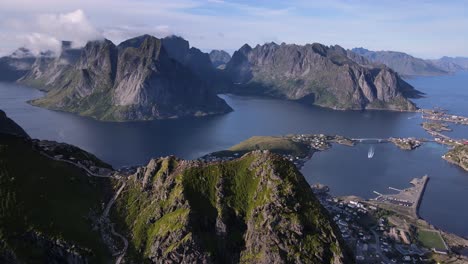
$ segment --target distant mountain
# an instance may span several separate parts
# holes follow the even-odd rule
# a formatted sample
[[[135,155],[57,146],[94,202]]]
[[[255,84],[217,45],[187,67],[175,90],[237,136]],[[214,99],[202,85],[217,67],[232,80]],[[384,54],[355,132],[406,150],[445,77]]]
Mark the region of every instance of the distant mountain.
[[[418,58],[416,58],[408,54],[402,52],[388,51],[371,51],[364,48],[355,48],[351,51],[362,56],[374,63],[380,63],[384,64],[400,74],[400,75],[409,77],[410,76],[424,76],[443,75],[451,73],[446,69],[439,67],[430,61],[425,60]]]
[[[102,120],[118,121],[137,120],[145,120],[180,117],[185,116],[199,116],[224,113],[231,111],[230,107],[213,92],[209,88],[198,76],[203,70],[196,72],[172,58],[166,50],[171,44],[163,45],[161,40],[147,35],[124,41],[118,47],[108,40],[89,42],[80,52],[79,58],[65,56],[63,52],[61,56],[52,60],[37,63],[31,72],[19,81],[26,83],[37,83],[49,91],[46,97],[33,101],[32,104],[56,110],[72,112]],[[207,62],[212,67],[208,57]]]
[[[462,71],[467,71],[468,69],[468,58],[464,57],[446,57],[446,56],[439,59],[433,60],[431,60],[431,62],[440,68],[444,69],[451,72]]]
[[[230,54],[223,50],[212,50],[209,54],[213,66],[217,68],[221,66],[223,67],[229,62],[231,58]]]
[[[234,91],[240,93],[257,94],[302,101],[311,104],[337,109],[378,109],[401,110],[416,110],[415,105],[407,98],[416,97],[421,94],[402,79],[392,70],[384,66],[361,65],[355,62],[350,56],[358,57],[355,53],[348,54],[349,52],[338,46],[328,47],[317,43],[304,45],[306,46],[269,43],[252,48],[247,44],[234,53],[225,70],[235,84]],[[362,61],[366,61],[366,59],[359,57]]]
[[[11,55],[0,58],[0,81],[9,81],[9,82],[18,80],[20,78],[30,70],[32,65],[36,59],[36,58],[28,49],[24,48],[20,48],[11,54]]]
[[[115,263],[182,263],[354,263],[338,228],[315,196],[304,177],[291,162],[278,155],[263,151],[251,152],[235,160],[212,163],[182,160],[175,157],[157,158],[127,174],[123,175],[91,154],[69,145],[28,139],[0,133],[0,263]],[[88,170],[101,171],[105,168],[107,174],[90,174]]]

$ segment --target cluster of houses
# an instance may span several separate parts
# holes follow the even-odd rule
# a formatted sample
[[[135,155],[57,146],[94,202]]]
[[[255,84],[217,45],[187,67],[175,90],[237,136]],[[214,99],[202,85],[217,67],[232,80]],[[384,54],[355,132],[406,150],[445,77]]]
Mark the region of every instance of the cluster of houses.
[[[357,263],[431,263],[431,260],[426,257],[430,251],[413,243],[409,234],[405,231],[393,226],[387,221],[385,217],[378,217],[378,213],[379,209],[375,206],[352,200],[342,200],[332,197],[326,193],[316,191],[326,189],[321,186],[321,188],[313,187],[313,189],[326,209],[330,212],[343,237],[348,245],[355,253]]]

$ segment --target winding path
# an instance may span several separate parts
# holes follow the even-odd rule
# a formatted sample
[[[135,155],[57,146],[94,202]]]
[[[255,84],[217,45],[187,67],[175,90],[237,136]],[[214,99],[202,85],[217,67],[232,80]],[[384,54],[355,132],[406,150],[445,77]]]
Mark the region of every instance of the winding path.
[[[111,227],[111,234],[118,237],[122,240],[124,244],[124,248],[120,251],[119,255],[116,260],[115,264],[120,264],[122,261],[125,255],[128,248],[128,240],[122,235],[116,232],[114,228],[114,224],[110,223],[108,216],[111,208],[119,196],[126,186],[126,182],[124,181],[123,181],[121,186],[107,204],[105,209],[101,217],[101,222],[105,223],[108,219]]]
[[[121,186],[111,199],[107,204],[105,209],[101,217],[101,223],[105,223],[107,219],[110,224],[111,228],[111,234],[118,237],[122,240],[124,244],[124,248],[119,252],[115,263],[120,264],[124,257],[128,248],[128,240],[122,235],[116,232],[114,228],[114,224],[112,224],[108,218],[109,213],[112,206],[115,202],[120,194],[126,186],[126,182],[124,180]],[[53,157],[42,151],[40,153],[50,159],[62,162],[65,162],[84,170],[89,176],[103,178],[118,178],[113,175],[109,174],[110,175],[100,175],[95,173],[91,171],[84,165],[67,160]]]

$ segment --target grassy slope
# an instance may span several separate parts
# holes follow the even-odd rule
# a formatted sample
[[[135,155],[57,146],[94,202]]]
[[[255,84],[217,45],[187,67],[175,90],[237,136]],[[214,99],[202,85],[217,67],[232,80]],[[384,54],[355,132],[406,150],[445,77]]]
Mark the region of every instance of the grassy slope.
[[[214,154],[222,155],[225,154],[232,154],[232,152],[236,152],[242,154],[252,151],[257,150],[269,150],[272,152],[279,154],[290,154],[290,155],[303,157],[307,155],[310,151],[307,145],[299,142],[295,142],[289,139],[281,137],[267,136],[254,136],[232,147],[228,150],[219,152]]]
[[[32,150],[29,142],[10,136],[0,136],[0,240],[6,242],[7,247],[13,250],[19,258],[27,263],[46,258],[44,250],[32,244],[25,244],[20,237],[28,231],[34,231],[42,234],[51,239],[60,239],[93,252],[90,257],[92,262],[105,262],[110,256],[101,240],[98,231],[92,231],[91,222],[88,217],[93,210],[98,215],[101,211],[101,204],[107,202],[109,183],[107,179],[87,177],[82,171],[68,164],[51,160]]]

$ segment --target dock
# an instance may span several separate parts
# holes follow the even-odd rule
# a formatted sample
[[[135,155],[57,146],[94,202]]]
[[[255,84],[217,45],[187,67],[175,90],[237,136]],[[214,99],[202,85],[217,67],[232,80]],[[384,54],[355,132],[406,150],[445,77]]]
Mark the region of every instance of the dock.
[[[414,186],[401,190],[391,187],[388,188],[392,190],[399,192],[395,194],[382,194],[375,191],[373,192],[380,196],[377,196],[374,200],[381,205],[385,205],[389,209],[397,211],[402,213],[404,212],[413,218],[418,219],[419,217],[418,211],[429,177],[426,175],[421,178],[415,178],[409,182]]]

